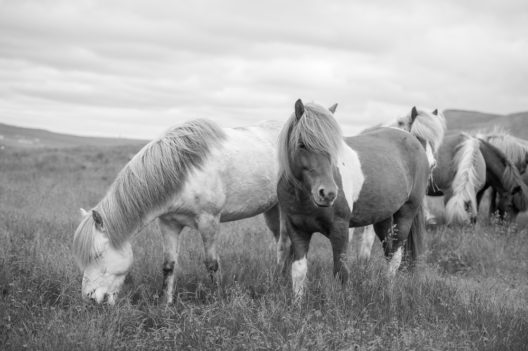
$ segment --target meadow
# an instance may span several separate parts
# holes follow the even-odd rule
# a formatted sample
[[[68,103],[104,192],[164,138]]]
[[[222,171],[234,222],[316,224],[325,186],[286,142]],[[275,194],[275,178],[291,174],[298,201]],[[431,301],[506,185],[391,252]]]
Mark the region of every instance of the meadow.
[[[83,301],[80,292],[82,274],[76,266],[70,249],[74,231],[80,220],[79,207],[89,208],[98,202],[118,172],[141,145],[107,147],[90,146],[67,148],[19,149],[8,148],[0,151],[0,350],[324,350],[523,350],[528,344],[528,230],[482,218],[474,228],[447,228],[443,226],[428,231],[426,260],[418,273],[400,272],[392,286],[385,279],[385,265],[379,242],[375,242],[371,261],[365,265],[356,261],[353,241],[350,247],[351,280],[345,287],[333,280],[330,244],[326,239],[316,235],[311,245],[307,295],[299,305],[292,303],[290,278],[276,269],[273,238],[260,217],[222,225],[218,248],[222,265],[221,282],[218,288],[210,281],[203,264],[203,250],[199,235],[192,231],[185,231],[178,280],[176,303],[169,308],[160,303],[162,253],[161,236],[155,222],[133,238],[135,261],[123,293],[116,306],[97,306]]]

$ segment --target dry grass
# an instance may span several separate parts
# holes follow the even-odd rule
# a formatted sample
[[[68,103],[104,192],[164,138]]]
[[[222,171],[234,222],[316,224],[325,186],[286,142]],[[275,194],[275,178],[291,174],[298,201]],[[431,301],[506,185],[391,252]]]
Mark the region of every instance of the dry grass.
[[[96,148],[24,151],[1,151],[0,156],[0,350],[37,349],[41,350],[170,349],[200,349],[363,350],[457,350],[464,349],[491,350],[524,349],[528,342],[528,280],[527,276],[528,236],[526,231],[495,223],[464,229],[441,228],[428,232],[428,252],[425,266],[420,274],[401,273],[391,289],[384,278],[385,263],[376,242],[371,263],[364,266],[358,264],[351,255],[351,281],[345,288],[333,280],[329,243],[322,237],[315,237],[310,254],[308,293],[300,306],[291,303],[291,282],[275,271],[273,242],[260,217],[222,226],[219,250],[222,261],[222,282],[219,290],[210,282],[203,265],[202,247],[198,234],[189,231],[184,234],[184,244],[175,305],[169,308],[159,305],[157,297],[161,287],[161,238],[156,225],[149,226],[133,240],[135,263],[123,296],[115,307],[86,305],[80,298],[81,276],[70,253],[72,234],[79,221],[78,208],[94,205],[104,193],[114,176],[135,150],[130,147],[107,149]]]

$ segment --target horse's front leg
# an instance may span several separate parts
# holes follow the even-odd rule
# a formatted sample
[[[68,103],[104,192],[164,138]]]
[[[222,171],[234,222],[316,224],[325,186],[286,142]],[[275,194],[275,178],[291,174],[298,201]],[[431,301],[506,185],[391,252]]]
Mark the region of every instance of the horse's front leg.
[[[218,284],[220,283],[219,270],[220,266],[218,256],[216,250],[216,235],[219,229],[220,223],[220,214],[216,215],[205,213],[198,216],[196,222],[196,226],[201,235],[204,244],[205,260],[204,262],[207,270],[209,273],[212,280]]]
[[[162,294],[166,304],[172,304],[176,279],[176,275],[178,268],[179,255],[182,226],[178,223],[169,219],[159,218],[159,225],[164,241],[163,285]]]
[[[307,271],[307,256],[309,248],[309,244],[313,233],[302,232],[294,229],[288,219],[286,219],[286,229],[291,242],[293,254],[293,261],[291,266],[292,286],[294,295],[297,302],[303,297],[306,283]]]
[[[336,219],[333,224],[329,234],[329,238],[331,243],[333,252],[334,268],[334,275],[340,279],[343,284],[347,283],[349,276],[349,269],[347,265],[347,260],[348,238],[349,235],[348,230],[348,221]]]

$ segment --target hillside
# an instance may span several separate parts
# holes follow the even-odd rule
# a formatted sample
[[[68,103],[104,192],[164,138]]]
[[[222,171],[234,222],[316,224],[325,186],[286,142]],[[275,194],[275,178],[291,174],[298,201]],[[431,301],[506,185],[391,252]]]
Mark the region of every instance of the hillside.
[[[500,127],[506,129],[514,135],[528,140],[528,112],[523,112],[506,115],[501,115],[484,113],[472,111],[454,110],[445,110],[444,114],[447,120],[447,125],[449,130],[462,130],[466,131],[481,130],[488,130],[496,127]]]
[[[45,147],[56,148],[80,146],[106,146],[129,145],[140,145],[146,143],[146,141],[140,140],[120,138],[85,137],[52,132],[45,130],[20,127],[0,123],[0,149],[8,147],[25,148],[40,148]]]

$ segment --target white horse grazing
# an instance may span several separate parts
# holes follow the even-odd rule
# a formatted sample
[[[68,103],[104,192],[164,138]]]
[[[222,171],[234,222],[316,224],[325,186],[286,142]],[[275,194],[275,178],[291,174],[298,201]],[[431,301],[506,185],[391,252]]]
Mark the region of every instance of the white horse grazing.
[[[146,145],[120,172],[103,199],[90,212],[83,211],[83,218],[75,233],[72,249],[83,272],[82,295],[99,303],[103,302],[114,303],[132,263],[133,255],[129,238],[147,224],[157,218],[164,240],[163,293],[167,303],[172,303],[175,284],[175,274],[181,242],[180,233],[184,227],[192,227],[201,233],[205,252],[205,263],[210,274],[216,273],[219,267],[215,238],[221,222],[233,221],[264,213],[267,224],[277,239],[279,232],[279,226],[276,191],[278,170],[277,155],[277,142],[282,123],[269,121],[247,128],[221,128],[211,121],[195,120],[170,129],[162,136]]]
[[[409,132],[420,140],[425,147],[426,153],[431,170],[437,166],[436,156],[439,148],[443,141],[446,130],[446,121],[444,115],[436,109],[430,112],[413,107],[409,113],[402,117],[398,117],[395,121],[385,124],[384,126],[397,128],[405,130]],[[361,236],[357,253],[359,259],[366,260],[370,258],[371,249],[375,238],[375,233],[372,225],[364,227],[351,228],[349,234],[349,241],[352,241],[354,234]],[[427,222],[434,220],[427,206],[427,201],[424,201],[424,214]]]

